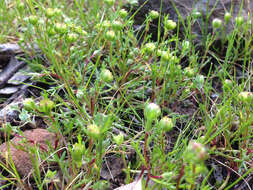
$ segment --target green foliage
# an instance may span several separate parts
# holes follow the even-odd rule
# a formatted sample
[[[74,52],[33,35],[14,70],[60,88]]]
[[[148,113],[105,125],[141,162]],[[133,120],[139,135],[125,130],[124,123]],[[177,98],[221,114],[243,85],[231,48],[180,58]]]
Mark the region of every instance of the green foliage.
[[[8,1],[0,1],[0,42],[11,41],[11,37],[16,38],[25,51],[28,47],[38,46],[49,63],[40,62],[36,59],[29,64],[34,70],[33,79],[50,85],[49,89],[43,91],[41,101],[30,98],[24,101],[24,107],[19,110],[19,119],[24,123],[34,124],[34,117],[41,117],[49,130],[64,139],[58,146],[51,145],[47,152],[41,153],[35,148],[29,151],[37,156],[33,158],[34,171],[33,176],[38,189],[50,188],[51,183],[56,189],[60,186],[65,189],[91,188],[96,189],[105,189],[110,185],[108,181],[101,180],[101,169],[108,155],[114,154],[122,157],[127,184],[133,181],[137,173],[146,174],[147,178],[145,189],[212,189],[207,183],[213,171],[207,169],[205,159],[212,161],[221,156],[227,169],[237,166],[239,176],[248,175],[251,170],[249,162],[252,158],[252,125],[253,121],[252,98],[252,36],[248,32],[251,26],[239,14],[236,18],[236,27],[230,34],[222,36],[221,45],[217,47],[218,28],[222,30],[231,20],[230,12],[224,15],[225,21],[213,20],[214,33],[203,36],[203,48],[198,47],[191,32],[191,27],[202,15],[196,9],[188,18],[185,39],[180,38],[179,23],[169,19],[169,15],[161,15],[156,11],[152,11],[145,17],[144,30],[137,33],[134,31],[132,14],[123,8],[122,1],[107,0],[101,1],[82,0],[66,1],[36,1],[28,0],[23,2],[16,0],[11,10]],[[0,161],[0,166],[9,173],[11,177],[0,176],[9,182],[5,186],[25,185],[11,161],[6,165]],[[165,27],[164,36],[158,35],[156,42],[152,41],[149,33],[151,22],[157,18]],[[42,172],[39,161],[43,157],[48,164],[56,163],[60,171],[48,169]],[[225,186],[231,187],[245,178],[240,178],[234,182],[224,179],[224,183],[217,185],[217,188]],[[20,133],[15,127],[6,122],[5,132],[9,135],[14,131]],[[239,62],[242,69],[242,76],[237,77],[236,72]],[[135,159],[127,160],[129,152],[134,151]],[[31,57],[34,52],[27,52]],[[11,27],[7,23],[15,23]],[[159,34],[161,29],[159,24],[158,28]],[[153,187],[149,181],[154,181]],[[131,1],[134,5],[137,1]]]

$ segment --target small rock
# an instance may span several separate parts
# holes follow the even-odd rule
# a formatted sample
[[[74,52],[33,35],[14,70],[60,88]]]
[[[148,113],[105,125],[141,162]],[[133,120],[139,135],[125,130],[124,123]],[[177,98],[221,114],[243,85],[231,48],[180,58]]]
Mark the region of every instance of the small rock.
[[[26,81],[26,80],[30,78],[31,77],[27,75],[24,73],[29,71],[29,67],[27,65],[26,67],[20,70],[16,73],[8,80],[7,84],[15,85],[19,85]]]
[[[18,107],[19,103],[20,102],[14,102],[16,103],[12,103],[3,108],[0,112],[0,123],[1,121],[4,122],[11,122],[17,120],[18,120],[19,116],[19,112],[16,110],[12,109],[12,106]]]
[[[52,145],[56,141],[56,137],[54,133],[50,133],[45,129],[33,129],[35,130],[31,130],[25,131],[23,137],[17,136],[16,136],[11,140],[9,144],[5,143],[3,143],[0,147],[0,160],[8,166],[10,163],[6,163],[7,160],[9,162],[9,159],[10,155],[17,170],[21,176],[27,176],[31,171],[33,168],[32,162],[30,158],[32,155],[28,153],[30,149],[31,146],[35,146],[41,150],[39,151],[47,151],[48,147],[47,142]],[[8,151],[8,145],[10,146],[9,149],[11,151]]]
[[[5,95],[9,95],[13,94],[19,90],[19,87],[15,86],[8,86],[10,87],[5,87],[1,89],[0,90],[0,94]]]
[[[20,69],[25,66],[26,63],[25,62],[21,62],[16,59],[15,56],[12,56],[10,59],[9,63],[4,68],[0,74],[0,88],[4,86],[5,86],[6,82]]]
[[[16,54],[22,52],[22,51],[19,45],[17,44],[5,43],[7,44],[0,44],[0,55],[3,54]]]

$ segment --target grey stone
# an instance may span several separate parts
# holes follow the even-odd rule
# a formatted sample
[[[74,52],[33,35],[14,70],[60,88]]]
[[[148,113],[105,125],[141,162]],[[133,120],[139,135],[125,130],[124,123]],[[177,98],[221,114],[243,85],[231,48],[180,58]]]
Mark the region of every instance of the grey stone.
[[[26,81],[26,80],[30,78],[30,76],[29,76],[25,73],[29,72],[29,67],[28,66],[24,67],[24,68],[20,70],[16,73],[8,80],[7,84],[15,85],[19,85]]]
[[[5,87],[1,89],[0,90],[0,94],[5,95],[10,95],[18,91],[19,89],[19,87],[15,86],[7,86],[9,87]]]
[[[0,123],[1,121],[4,122],[11,122],[18,119],[19,115],[19,112],[11,107],[20,107],[18,106],[22,103],[20,102],[14,102],[10,104],[9,104],[2,109],[1,108],[0,115]]]
[[[16,56],[12,56],[10,59],[10,60],[7,66],[5,66],[5,67],[0,74],[0,88],[4,86],[5,86],[6,82],[21,68],[25,66],[26,63],[24,62],[20,62],[14,57]]]

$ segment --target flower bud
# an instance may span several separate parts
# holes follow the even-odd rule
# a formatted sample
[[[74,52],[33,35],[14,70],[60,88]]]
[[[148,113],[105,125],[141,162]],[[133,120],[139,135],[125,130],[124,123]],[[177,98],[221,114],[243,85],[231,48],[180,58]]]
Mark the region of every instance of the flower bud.
[[[114,40],[116,36],[115,37],[115,32],[112,30],[110,30],[106,32],[105,37],[108,41],[113,41]]]
[[[41,112],[48,113],[52,110],[55,106],[54,102],[47,98],[43,99],[42,99],[39,104],[39,109]]]
[[[251,103],[253,100],[253,93],[251,92],[243,91],[245,92],[240,92],[238,96],[238,98],[241,102],[246,103]]]
[[[195,164],[203,161],[207,159],[208,155],[205,147],[201,143],[194,141],[190,141],[188,146],[184,154],[184,157],[185,161],[195,163]]]
[[[144,112],[146,119],[152,121],[158,117],[159,115],[160,117],[161,111],[161,110],[159,106],[157,104],[153,103],[149,103],[147,104],[146,104]]]
[[[120,17],[123,18],[127,17],[128,13],[125,9],[121,9],[119,12]]]
[[[171,60],[170,59],[170,55],[167,51],[163,51],[162,50],[161,55],[162,60],[167,61]]]
[[[216,29],[221,27],[222,25],[222,21],[220,19],[216,18],[214,20],[213,18],[212,25],[214,29]]]
[[[159,49],[157,51],[157,56],[161,56],[163,51]]]
[[[57,33],[56,32],[54,28],[49,28],[47,31],[47,32],[49,36],[53,36]]]
[[[91,124],[87,126],[87,134],[91,137],[95,139],[99,139],[101,135],[101,131],[99,127],[98,126],[94,124]]]
[[[75,143],[72,148],[72,152],[71,153],[73,161],[75,162],[80,166],[82,162],[83,155],[85,148],[85,146],[83,144]]]
[[[175,22],[172,20],[165,20],[164,23],[164,27],[169,30],[171,30],[175,29],[177,25],[176,22]]]
[[[39,19],[38,18],[38,17],[34,15],[30,15],[28,18],[29,23],[33,24],[31,25],[36,25],[37,24]]]
[[[185,52],[185,50],[189,50],[190,46],[190,42],[188,41],[183,41],[182,44],[182,48]]]
[[[105,4],[110,7],[114,5],[115,4],[115,0],[104,0]]]
[[[72,43],[76,41],[77,41],[78,37],[79,36],[75,33],[70,33],[66,35],[66,41],[70,43]]]
[[[68,30],[67,25],[63,23],[56,23],[55,26],[55,31],[60,34],[63,34],[67,32]]]
[[[104,69],[101,71],[101,75],[100,76],[102,81],[106,82],[107,83],[111,83],[113,80],[113,76],[110,70],[106,69]]]
[[[77,99],[81,100],[84,96],[84,93],[82,89],[78,89],[76,93],[76,95]]]
[[[154,10],[153,10],[151,11],[150,11],[149,15],[152,20],[158,18],[159,16],[159,12],[158,12]]]
[[[25,4],[22,2],[17,2],[17,4],[16,5],[18,10],[21,11],[25,8]]]
[[[23,101],[23,105],[26,110],[29,111],[33,110],[36,106],[34,100],[31,98],[27,98]]]
[[[122,133],[118,134],[120,135],[113,136],[113,139],[115,143],[119,146],[124,142],[124,137]]]
[[[162,118],[159,123],[159,127],[165,132],[167,132],[171,130],[173,128],[174,124],[172,119],[168,117],[167,118],[166,116]]]
[[[150,42],[150,43],[145,44],[145,48],[144,46],[145,51],[151,54],[152,53],[155,51],[156,47],[155,43]]]
[[[137,6],[138,4],[138,0],[127,0],[127,3],[133,6]]]
[[[224,15],[224,19],[227,24],[229,22],[231,18],[231,14],[228,12],[227,11]]]
[[[244,18],[242,16],[238,16],[235,18],[235,22],[237,26],[241,26],[244,22]]]
[[[196,83],[200,86],[204,86],[203,85],[205,81],[204,76],[202,75],[197,75],[195,79]]]
[[[59,15],[63,13],[62,12],[59,8],[54,8],[55,15]]]
[[[199,11],[195,10],[194,10],[192,14],[194,19],[197,19],[201,17],[201,13]]]
[[[194,69],[190,67],[186,67],[184,70],[184,74],[188,77],[193,77],[196,73]]]
[[[123,24],[119,21],[116,20],[112,22],[112,28],[116,31],[117,31],[121,30],[123,25],[121,25]]]
[[[178,61],[180,60],[176,57],[178,56],[170,55],[169,55],[171,62],[176,63],[180,62]]]
[[[101,23],[101,27],[105,29],[111,27],[111,22],[109,20],[105,20]]]
[[[55,16],[55,9],[51,8],[47,8],[46,11],[45,15],[46,13],[46,17],[51,18],[54,16]]]
[[[229,89],[231,89],[233,86],[233,82],[231,80],[227,79],[226,78],[223,84],[224,88]]]

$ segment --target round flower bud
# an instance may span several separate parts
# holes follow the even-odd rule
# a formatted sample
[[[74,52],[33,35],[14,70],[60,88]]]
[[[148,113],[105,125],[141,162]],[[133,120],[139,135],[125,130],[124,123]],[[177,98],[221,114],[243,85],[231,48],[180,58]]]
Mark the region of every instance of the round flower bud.
[[[145,51],[151,54],[152,53],[155,51],[156,47],[155,43],[150,42],[150,43],[145,44],[145,48],[144,46]]]
[[[194,69],[190,67],[186,67],[184,70],[184,74],[188,77],[193,77],[196,73]]]
[[[169,56],[171,60],[171,62],[176,63],[180,60],[176,57],[178,56],[170,55]]]
[[[228,89],[231,89],[233,86],[233,82],[231,80],[227,79],[226,78],[223,84],[224,87]]]
[[[79,167],[81,166],[82,162],[83,155],[85,148],[85,146],[81,144],[75,143],[72,148],[71,154],[72,156],[73,161],[79,165]]]
[[[216,29],[221,27],[222,25],[222,21],[220,19],[216,18],[214,20],[213,18],[212,25],[214,29]]]
[[[17,4],[16,5],[18,10],[21,11],[25,8],[25,4],[22,2],[17,2]]]
[[[111,7],[112,6],[115,4],[115,0],[104,0],[104,1],[106,5]]]
[[[41,112],[48,113],[52,110],[55,106],[54,102],[47,98],[43,99],[42,99],[39,104],[39,109]]]
[[[70,43],[71,43],[75,42],[78,38],[78,35],[75,33],[70,33],[66,35],[66,41]]]
[[[117,31],[121,30],[123,25],[121,25],[123,24],[119,21],[116,20],[112,22],[112,28],[116,31]]]
[[[129,2],[126,2],[133,6],[137,6],[138,4],[138,0],[126,0]]]
[[[123,18],[127,17],[128,16],[128,12],[124,9],[121,9],[119,12],[120,17]]]
[[[59,8],[54,8],[55,15],[59,15],[63,13],[62,12]]]
[[[165,116],[165,117],[162,118],[159,123],[159,127],[164,131],[166,132],[170,131],[173,127],[174,126],[173,121],[171,118]]]
[[[111,27],[111,22],[109,20],[105,20],[101,23],[101,27],[106,29],[107,28]]]
[[[119,146],[124,142],[124,137],[122,133],[121,133],[118,135],[113,136],[113,139],[115,143]]]
[[[194,158],[190,158],[193,159],[190,161],[197,162],[204,161],[207,157],[207,152],[205,147],[201,143],[194,141],[190,141],[188,146],[187,149],[188,153],[194,155]]]
[[[157,51],[157,56],[161,56],[163,51],[159,49]]]
[[[168,20],[164,21],[164,27],[169,30],[171,30],[175,29],[177,25],[176,22],[175,22],[172,20]]]
[[[162,60],[167,61],[171,60],[170,59],[170,55],[167,51],[163,51],[162,50],[161,55]]]
[[[33,15],[32,15],[28,17],[29,24],[30,23],[34,25],[36,25],[37,24],[39,19],[38,18],[37,16]]]
[[[161,109],[160,108],[157,104],[153,103],[148,103],[145,107],[144,113],[147,120],[153,121],[155,119],[159,116],[160,116],[161,112]]]
[[[84,93],[82,89],[78,89],[76,93],[76,97],[80,100],[84,97]]]
[[[151,19],[155,19],[159,17],[159,12],[158,12],[154,10],[153,10],[151,11],[150,11],[149,15]]]
[[[106,82],[107,83],[111,83],[113,80],[113,76],[110,70],[106,69],[104,69],[101,71],[101,75],[100,76],[102,81]]]
[[[46,13],[46,17],[50,18],[54,16],[55,16],[55,9],[51,8],[47,8],[46,11],[45,15]]]
[[[38,21],[39,26],[40,25],[44,25],[45,24],[45,20],[42,18],[41,17]]]
[[[244,20],[242,16],[239,16],[235,18],[235,23],[238,25],[236,26],[241,26],[243,24]]]
[[[97,139],[99,139],[100,135],[101,137],[101,132],[99,127],[98,126],[94,124],[91,124],[87,126],[87,134],[91,137]]]
[[[197,19],[201,17],[201,13],[199,11],[195,10],[194,10],[192,14],[194,19]]]
[[[231,18],[231,14],[228,12],[227,11],[224,15],[224,19],[227,24],[229,22]]]
[[[197,75],[195,79],[196,83],[200,86],[204,86],[203,85],[205,81],[204,76],[199,74],[200,75]]]
[[[183,50],[189,50],[190,46],[190,42],[188,41],[184,41],[183,40],[182,45]]]
[[[68,30],[67,25],[63,23],[56,23],[55,26],[55,31],[60,34],[63,34],[67,32]]]
[[[115,37],[115,32],[112,30],[110,30],[106,32],[105,37],[107,40],[112,41],[114,40],[116,36]]]
[[[253,93],[251,92],[243,91],[245,92],[240,92],[238,96],[238,98],[241,102],[246,103],[251,103],[253,100]]]
[[[47,31],[48,35],[50,36],[54,36],[56,34],[56,30],[55,32],[54,28],[49,28]]]
[[[25,109],[29,111],[33,110],[36,106],[34,100],[31,98],[27,98],[23,101],[23,105]]]

